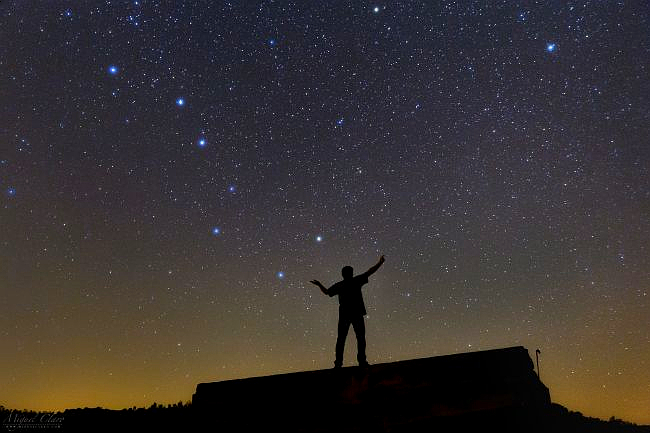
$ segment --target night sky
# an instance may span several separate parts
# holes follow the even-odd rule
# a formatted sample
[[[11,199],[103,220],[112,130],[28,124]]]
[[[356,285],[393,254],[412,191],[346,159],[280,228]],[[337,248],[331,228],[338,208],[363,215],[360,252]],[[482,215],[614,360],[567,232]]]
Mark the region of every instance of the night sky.
[[[339,280],[344,264],[364,272],[384,253],[387,261],[364,288],[369,363],[377,363],[518,345],[540,350],[541,377],[554,401],[588,415],[650,424],[650,101],[650,6],[647,1],[448,2],[278,1],[107,1],[3,0],[0,4],[0,401],[5,407],[47,410],[89,406],[120,408],[190,400],[196,383],[333,367],[338,305],[308,281],[316,278],[328,286]],[[356,365],[355,338],[351,330],[344,365]]]

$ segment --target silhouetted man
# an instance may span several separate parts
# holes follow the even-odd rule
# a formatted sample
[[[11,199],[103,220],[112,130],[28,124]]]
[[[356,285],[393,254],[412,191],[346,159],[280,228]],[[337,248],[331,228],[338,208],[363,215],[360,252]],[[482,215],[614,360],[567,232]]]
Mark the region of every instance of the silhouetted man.
[[[367,315],[361,291],[362,286],[368,282],[368,277],[378,270],[385,260],[383,254],[379,259],[378,263],[373,266],[364,273],[353,277],[353,268],[349,266],[342,267],[342,272],[343,280],[336,283],[329,288],[325,288],[318,280],[312,280],[311,282],[319,287],[323,293],[331,297],[337,295],[339,298],[339,310],[338,333],[336,345],[336,353],[335,368],[342,367],[345,342],[350,325],[352,325],[356,336],[358,347],[358,352],[357,357],[359,365],[364,367],[368,365],[365,352],[366,345],[364,316]]]

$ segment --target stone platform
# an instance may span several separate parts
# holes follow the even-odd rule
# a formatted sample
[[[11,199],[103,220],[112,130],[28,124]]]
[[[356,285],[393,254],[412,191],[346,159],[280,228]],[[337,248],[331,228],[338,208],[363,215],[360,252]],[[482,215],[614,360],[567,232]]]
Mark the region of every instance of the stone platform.
[[[354,367],[293,373],[199,384],[193,397],[193,406],[205,420],[214,417],[216,422],[228,428],[278,428],[285,431],[416,431],[434,426],[487,427],[486,423],[505,427],[504,422],[511,423],[513,431],[531,423],[550,406],[549,390],[539,381],[527,350],[523,346],[377,364],[366,368]]]

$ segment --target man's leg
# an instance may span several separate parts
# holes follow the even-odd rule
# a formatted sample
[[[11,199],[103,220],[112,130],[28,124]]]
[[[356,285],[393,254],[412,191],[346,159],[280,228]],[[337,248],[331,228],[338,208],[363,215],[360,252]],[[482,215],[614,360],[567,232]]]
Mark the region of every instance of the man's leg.
[[[360,366],[364,366],[368,365],[366,357],[366,346],[365,329],[364,316],[357,316],[352,321],[352,325],[355,332],[357,341],[358,349],[357,359]]]
[[[341,367],[343,363],[343,358],[345,343],[350,324],[350,319],[347,315],[339,313],[338,330],[338,334],[336,344],[336,354],[335,367]]]

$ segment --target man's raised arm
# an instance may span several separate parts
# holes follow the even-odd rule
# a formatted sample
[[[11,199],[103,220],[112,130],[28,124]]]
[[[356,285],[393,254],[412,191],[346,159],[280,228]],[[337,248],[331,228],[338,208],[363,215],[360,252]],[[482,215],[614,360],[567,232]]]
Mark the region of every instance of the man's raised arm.
[[[381,255],[378,262],[364,273],[365,276],[368,277],[376,272],[381,266],[384,262],[385,260],[384,255]]]

